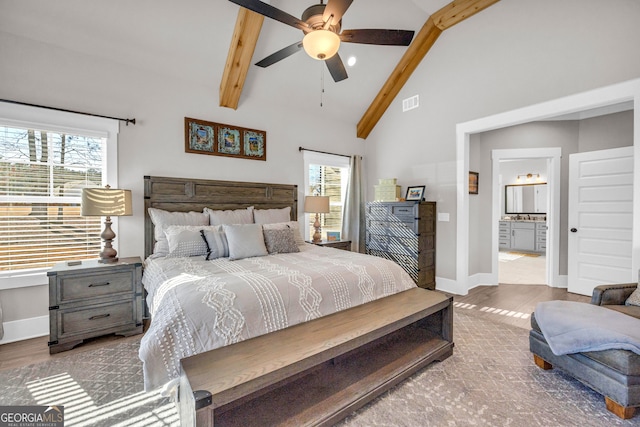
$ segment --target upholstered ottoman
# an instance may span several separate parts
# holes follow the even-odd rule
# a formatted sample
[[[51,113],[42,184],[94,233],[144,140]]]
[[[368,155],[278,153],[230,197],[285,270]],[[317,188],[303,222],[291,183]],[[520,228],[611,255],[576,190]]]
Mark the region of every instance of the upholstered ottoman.
[[[640,406],[640,355],[628,350],[622,350],[616,349],[588,352],[568,354],[558,356],[553,353],[541,331],[534,312],[531,317],[531,329],[529,338],[530,350],[533,354],[536,365],[543,369],[550,369],[554,366],[559,368],[568,374],[604,396],[607,409],[619,417],[625,419],[633,417],[636,407]],[[625,306],[624,301],[636,289],[636,284],[598,286],[594,291],[591,303],[616,310],[633,317],[640,317],[640,307]]]

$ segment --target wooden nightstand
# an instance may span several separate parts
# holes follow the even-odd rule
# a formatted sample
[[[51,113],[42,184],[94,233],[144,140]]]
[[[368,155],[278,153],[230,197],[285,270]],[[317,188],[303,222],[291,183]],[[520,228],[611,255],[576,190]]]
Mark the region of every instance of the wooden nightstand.
[[[143,300],[141,279],[142,273],[142,260],[138,257],[122,258],[116,263],[102,264],[95,260],[84,260],[78,265],[71,266],[66,263],[58,263],[48,272],[49,284],[50,338],[49,349],[51,354],[71,349],[85,339],[112,333],[127,336],[142,333]]]
[[[330,247],[338,249],[350,251],[351,249],[351,241],[339,240],[341,241],[323,241],[316,243],[315,243],[311,241],[306,242],[311,243],[317,245],[317,246]]]

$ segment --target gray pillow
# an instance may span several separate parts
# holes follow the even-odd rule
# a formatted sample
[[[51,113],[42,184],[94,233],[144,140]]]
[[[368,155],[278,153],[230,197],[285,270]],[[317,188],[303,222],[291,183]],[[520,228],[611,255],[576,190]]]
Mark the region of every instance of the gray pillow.
[[[629,305],[640,306],[640,288],[637,288],[628,298],[625,303],[625,305]]]
[[[211,260],[223,257],[229,257],[229,250],[227,238],[223,230],[217,230],[203,229],[201,231],[202,237],[207,247],[206,259]]]
[[[236,225],[222,225],[227,238],[229,249],[229,257],[232,261],[250,257],[264,256],[268,254],[264,240],[262,228],[261,224],[240,224]]]
[[[285,229],[292,229],[294,232],[295,240],[298,245],[305,245],[305,240],[302,236],[300,232],[300,227],[298,221],[286,221],[288,222],[278,223],[264,224],[263,227],[264,230]]]
[[[207,247],[201,235],[200,230],[203,226],[174,226],[176,225],[166,228],[165,233],[169,247],[169,257],[184,257],[203,256],[207,254]]]
[[[299,252],[299,248],[295,238],[294,230],[289,228],[290,229],[279,229],[265,230],[263,231],[266,247],[269,254],[286,253],[292,253]]]
[[[209,216],[200,212],[175,212],[167,211],[155,208],[148,208],[149,215],[154,225],[154,238],[156,242],[154,248],[153,257],[166,256],[170,253],[168,242],[165,233],[166,229],[172,225],[196,225],[209,226]]]

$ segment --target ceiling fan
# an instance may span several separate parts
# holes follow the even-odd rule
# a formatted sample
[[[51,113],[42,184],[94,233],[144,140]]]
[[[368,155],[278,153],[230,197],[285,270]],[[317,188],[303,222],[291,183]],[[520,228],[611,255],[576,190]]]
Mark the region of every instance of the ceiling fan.
[[[327,67],[335,82],[342,81],[348,77],[343,63],[338,54],[338,50],[341,42],[381,45],[409,46],[415,31],[382,29],[362,29],[341,31],[342,17],[354,0],[328,0],[326,5],[322,3],[310,6],[302,13],[302,20],[259,0],[229,0],[232,2],[252,11],[296,28],[302,30],[305,35],[302,41],[297,42],[280,50],[254,64],[264,68],[284,59],[303,49],[313,58],[325,61]]]

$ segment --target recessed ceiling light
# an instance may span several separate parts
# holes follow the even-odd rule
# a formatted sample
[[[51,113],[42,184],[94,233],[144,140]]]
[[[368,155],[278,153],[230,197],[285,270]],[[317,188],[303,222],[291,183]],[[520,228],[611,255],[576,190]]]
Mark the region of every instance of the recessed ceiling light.
[[[351,67],[354,66],[357,60],[355,56],[350,56],[347,61],[347,65]]]

